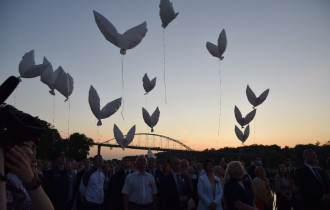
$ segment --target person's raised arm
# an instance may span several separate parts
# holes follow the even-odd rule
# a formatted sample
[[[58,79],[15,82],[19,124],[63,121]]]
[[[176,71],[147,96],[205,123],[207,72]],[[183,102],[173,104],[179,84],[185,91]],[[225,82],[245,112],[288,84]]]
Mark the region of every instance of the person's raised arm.
[[[23,185],[27,191],[31,199],[32,203],[34,209],[47,210],[53,210],[54,208],[51,202],[41,186],[41,182],[38,178],[34,176],[31,166],[31,162],[29,158],[21,148],[15,145],[6,153],[5,158],[6,156],[5,166],[22,181]]]

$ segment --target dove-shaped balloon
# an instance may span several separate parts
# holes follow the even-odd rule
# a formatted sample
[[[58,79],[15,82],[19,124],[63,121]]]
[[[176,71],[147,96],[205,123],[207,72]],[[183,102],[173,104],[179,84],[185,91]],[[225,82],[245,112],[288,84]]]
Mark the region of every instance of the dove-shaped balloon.
[[[245,128],[244,133],[243,135],[242,131],[235,125],[235,132],[237,137],[242,143],[243,145],[244,143],[247,139],[249,137],[250,129],[249,125]]]
[[[25,78],[33,78],[39,76],[45,71],[49,64],[42,64],[36,65],[35,62],[34,54],[34,50],[28,51],[30,52],[25,53],[21,60],[19,64],[19,69],[20,77]]]
[[[49,93],[52,95],[55,95],[54,89],[55,89],[54,85],[58,75],[59,71],[55,71],[54,73],[51,63],[46,59],[48,58],[44,57],[43,64],[48,65],[48,66],[45,71],[41,74],[40,79],[43,83],[47,85],[50,89]]]
[[[246,125],[250,123],[254,118],[256,113],[256,109],[253,110],[244,117],[246,118],[243,118],[241,113],[239,109],[238,109],[236,105],[234,111],[235,114],[235,117],[237,121],[242,127],[242,128]]]
[[[269,89],[265,90],[259,97],[256,97],[256,96],[252,90],[249,86],[250,85],[247,85],[246,92],[247,97],[249,102],[253,105],[253,109],[254,108],[259,105],[263,103],[266,99],[269,93]]]
[[[162,27],[165,28],[166,28],[169,23],[171,22],[178,16],[179,12],[175,13],[172,3],[168,0],[161,0],[160,3],[159,8],[160,6],[160,16],[162,23]]]
[[[119,98],[112,101],[107,104],[100,110],[100,99],[97,92],[95,88],[91,85],[89,91],[89,103],[91,110],[92,111],[94,115],[98,120],[97,126],[103,125],[102,124],[101,119],[107,118],[114,114],[120,107],[121,105],[122,98]]]
[[[150,148],[149,147],[147,155],[149,160],[151,158],[156,159],[157,158],[152,152]]]
[[[57,70],[53,73],[57,76],[54,84],[54,88],[58,91],[64,96],[66,97],[65,103],[68,100],[70,95],[72,94],[73,90],[74,83],[73,79],[70,74],[65,72],[61,66],[59,66]]]
[[[215,44],[208,42],[206,43],[206,47],[209,52],[212,56],[217,57],[221,60],[223,60],[224,57],[222,56],[225,51],[227,46],[227,42],[226,33],[224,29],[223,29],[220,34],[218,38],[218,46],[215,45]]]
[[[156,77],[154,78],[150,81],[149,77],[148,76],[146,72],[143,78],[143,85],[145,92],[146,90],[145,96],[148,93],[155,87],[156,83]]]
[[[126,31],[125,33],[121,34],[117,32],[117,30],[113,24],[102,15],[99,13],[93,10],[95,21],[99,29],[104,36],[106,40],[107,40],[116,46],[120,48],[120,54],[125,55],[127,49],[131,49],[137,46],[142,40],[146,34],[148,29],[147,28],[147,23],[145,22]]]
[[[160,112],[158,106],[152,115],[150,116],[148,112],[142,107],[143,118],[146,124],[151,128],[151,132],[155,132],[154,131],[153,127],[158,123]]]
[[[136,127],[135,125],[130,129],[125,137],[118,127],[114,123],[114,130],[113,128],[114,134],[114,138],[115,136],[116,141],[121,147],[123,150],[133,141],[135,134]]]

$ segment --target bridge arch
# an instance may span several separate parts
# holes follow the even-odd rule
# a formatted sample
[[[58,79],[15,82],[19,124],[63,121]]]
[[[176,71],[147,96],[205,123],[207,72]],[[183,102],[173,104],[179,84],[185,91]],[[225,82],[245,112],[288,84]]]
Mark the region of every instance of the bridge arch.
[[[154,136],[166,139],[180,145],[185,148],[186,151],[194,151],[194,150],[185,144],[179,141],[180,140],[173,139],[173,138],[158,134],[148,133],[136,133],[135,136]],[[110,142],[115,140],[115,138],[108,140],[101,143],[99,145],[103,146],[107,146],[105,145]],[[169,150],[167,149],[157,148],[160,150]],[[129,146],[129,148],[134,148],[133,146]],[[139,148],[141,148],[140,146]],[[154,149],[156,149],[155,147]]]

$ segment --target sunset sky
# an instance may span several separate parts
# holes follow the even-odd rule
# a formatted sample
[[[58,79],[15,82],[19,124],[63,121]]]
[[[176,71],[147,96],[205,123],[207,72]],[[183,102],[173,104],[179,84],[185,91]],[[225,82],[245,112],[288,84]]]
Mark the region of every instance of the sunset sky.
[[[159,0],[110,0],[92,1],[88,0],[56,1],[35,0],[27,1],[20,0],[14,1],[0,0],[0,79],[1,83],[10,75],[19,76],[18,66],[24,53],[34,49],[36,64],[42,63],[44,55],[52,64],[55,71],[59,65],[74,78],[74,89],[69,101],[65,102],[64,96],[57,92],[55,98],[48,93],[49,89],[39,78],[24,79],[6,102],[25,112],[54,124],[64,138],[75,132],[83,133],[98,143],[113,138],[113,127],[115,123],[125,135],[134,124],[138,133],[150,133],[150,129],[144,122],[142,116],[142,106],[151,113],[159,106],[160,117],[154,133],[164,135],[180,141],[196,150],[202,150],[208,148],[235,147],[243,145],[235,135],[234,128],[237,124],[234,114],[235,104],[244,116],[253,109],[245,94],[246,86],[250,86],[257,96],[269,88],[270,92],[265,102],[257,107],[257,113],[254,120],[250,123],[250,135],[244,145],[258,144],[288,146],[320,142],[322,144],[330,141],[330,1],[326,0],[259,1],[255,0],[218,1],[212,0],[172,0],[174,10],[179,12],[179,16],[164,29],[164,40],[159,13]],[[106,40],[96,25],[93,14],[93,10],[103,14],[122,33],[146,20],[148,32],[140,44],[127,52],[123,59],[124,88],[122,88],[122,58],[118,48]],[[97,121],[90,109],[88,101],[88,92],[91,84],[98,92],[102,107],[107,103],[119,97],[124,97],[124,105],[112,117],[102,120],[103,126],[96,126]],[[207,41],[216,43],[222,28],[226,30],[228,45],[220,65],[218,59],[210,55],[205,46]],[[106,158],[119,158],[123,156],[148,152],[106,148],[101,151]],[[146,97],[142,84],[142,77],[146,72],[150,78],[158,77],[156,87]],[[164,68],[164,45],[165,50],[166,94],[167,103],[165,103]],[[90,155],[95,155],[97,148],[93,148]],[[220,134],[218,135],[220,106]]]

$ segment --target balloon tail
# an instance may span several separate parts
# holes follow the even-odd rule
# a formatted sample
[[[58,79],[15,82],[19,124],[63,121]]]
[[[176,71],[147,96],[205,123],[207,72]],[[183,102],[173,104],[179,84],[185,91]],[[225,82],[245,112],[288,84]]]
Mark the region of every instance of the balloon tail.
[[[165,29],[163,29],[163,44],[164,48],[163,46],[164,52],[163,50],[164,57],[163,62],[164,60],[164,79],[165,95],[165,102],[167,105],[167,100],[166,85],[166,73],[165,68],[166,70],[165,66],[166,68],[166,63],[165,48]]]
[[[97,125],[97,126],[101,126],[102,124],[101,120],[98,120]]]
[[[221,72],[220,63],[220,59],[219,61],[219,112],[218,127],[218,137],[220,133],[221,117]]]

